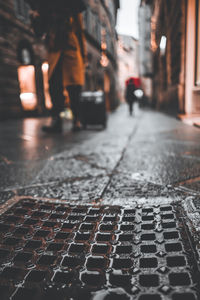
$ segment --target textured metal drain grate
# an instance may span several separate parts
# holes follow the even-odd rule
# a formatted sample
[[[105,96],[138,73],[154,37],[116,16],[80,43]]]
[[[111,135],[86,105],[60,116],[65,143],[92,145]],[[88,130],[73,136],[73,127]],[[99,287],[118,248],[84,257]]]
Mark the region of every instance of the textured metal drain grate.
[[[177,217],[174,206],[138,206],[134,208],[127,208],[112,206],[93,207],[89,206],[71,206],[59,203],[49,203],[28,199],[22,199],[14,206],[3,214],[0,219],[0,290],[1,300],[28,300],[74,299],[115,300],[119,299],[158,300],[168,299],[175,300],[198,300],[196,276],[193,272],[194,268],[191,264],[192,253],[188,246],[187,236],[181,220]]]

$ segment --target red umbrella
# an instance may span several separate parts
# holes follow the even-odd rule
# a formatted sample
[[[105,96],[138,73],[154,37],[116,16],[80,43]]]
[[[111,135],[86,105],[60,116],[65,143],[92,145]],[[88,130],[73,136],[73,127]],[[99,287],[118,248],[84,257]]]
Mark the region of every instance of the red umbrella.
[[[126,87],[128,84],[134,84],[136,88],[139,88],[141,85],[141,81],[139,77],[131,77],[127,79],[125,83],[126,83]]]

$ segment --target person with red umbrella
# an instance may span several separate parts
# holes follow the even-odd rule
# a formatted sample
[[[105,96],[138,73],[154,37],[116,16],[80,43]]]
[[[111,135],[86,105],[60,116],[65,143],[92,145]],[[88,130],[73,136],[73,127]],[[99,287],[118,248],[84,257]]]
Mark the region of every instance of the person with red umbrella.
[[[48,126],[46,125],[42,127],[42,131],[49,133],[61,133],[63,128],[60,114],[64,109],[65,97],[62,92],[66,88],[69,95],[71,108],[73,115],[73,130],[80,130],[81,126],[79,118],[79,104],[81,89],[84,83],[84,67],[87,57],[83,28],[81,11],[85,8],[83,0],[67,0],[47,0],[27,0],[31,6],[32,10],[31,16],[32,18],[32,26],[37,36],[45,36],[46,47],[48,51],[49,77],[49,91],[51,96],[52,106],[52,123]]]
[[[129,108],[129,112],[131,116],[133,113],[133,105],[136,100],[136,97],[134,93],[137,88],[135,84],[134,79],[132,76],[131,78],[130,78],[125,82],[126,86],[125,97],[127,104],[128,102]]]

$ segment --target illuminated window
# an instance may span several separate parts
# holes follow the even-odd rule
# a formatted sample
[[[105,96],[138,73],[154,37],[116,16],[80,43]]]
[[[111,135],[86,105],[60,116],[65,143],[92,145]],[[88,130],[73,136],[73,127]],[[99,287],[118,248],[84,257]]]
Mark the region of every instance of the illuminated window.
[[[196,55],[196,85],[200,86],[200,1],[198,1],[197,10],[197,39],[196,52],[197,50]]]
[[[37,107],[36,84],[35,86],[35,69],[33,65],[29,65],[27,66],[20,66],[18,69],[18,77],[20,89],[20,98],[23,109],[28,111],[33,110],[35,110]]]

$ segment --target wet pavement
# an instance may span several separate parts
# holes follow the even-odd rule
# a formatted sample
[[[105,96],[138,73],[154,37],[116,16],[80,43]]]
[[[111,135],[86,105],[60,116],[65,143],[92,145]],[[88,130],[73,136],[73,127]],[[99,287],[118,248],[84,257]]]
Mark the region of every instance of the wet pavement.
[[[53,298],[68,299],[93,299],[97,300],[124,299],[154,300],[158,299],[187,300],[200,299],[199,270],[200,238],[200,130],[164,114],[149,110],[139,110],[136,106],[134,117],[129,116],[126,105],[121,105],[117,111],[109,115],[108,126],[105,131],[100,127],[90,127],[86,130],[76,133],[71,133],[71,123],[65,120],[65,129],[61,135],[49,135],[42,133],[40,129],[47,119],[27,119],[2,122],[0,129],[0,177],[1,183],[0,192],[1,210],[0,230],[1,234],[0,257],[0,289],[3,299],[27,299],[49,299],[51,293]],[[76,260],[80,262],[75,267],[70,265]],[[96,248],[106,252],[95,252]],[[41,283],[36,282],[41,276]],[[85,259],[81,256],[83,251]]]
[[[70,126],[69,122],[65,122],[65,132],[61,135],[46,135],[41,132],[40,128],[44,120],[35,119],[22,122],[18,121],[17,126],[15,121],[8,123],[11,126],[7,129],[7,124],[2,124],[0,135],[2,136],[0,144],[1,154],[1,169],[0,173],[1,185],[1,192],[9,191],[18,194],[29,194],[39,196],[45,196],[55,198],[62,198],[72,200],[77,200],[82,197],[89,199],[94,197],[98,199],[108,182],[112,173],[119,161],[130,137],[136,126],[141,113],[134,119],[128,117],[125,108],[123,108],[110,115],[108,123],[108,128],[103,131],[101,127],[97,128],[92,127],[87,130],[75,134],[70,131]],[[4,192],[2,199],[6,196]]]

